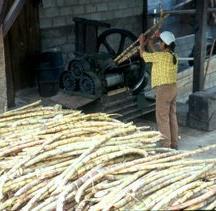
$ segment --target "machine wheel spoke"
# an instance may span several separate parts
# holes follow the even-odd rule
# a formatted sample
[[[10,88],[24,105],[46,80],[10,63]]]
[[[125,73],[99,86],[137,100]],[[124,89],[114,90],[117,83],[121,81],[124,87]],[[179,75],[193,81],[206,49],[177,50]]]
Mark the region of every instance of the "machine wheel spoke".
[[[125,46],[126,36],[127,35],[122,35],[121,38],[118,51],[117,54],[118,55],[122,52],[123,52]]]
[[[104,40],[103,44],[106,48],[110,55],[115,56],[116,54],[114,50],[111,46],[107,41],[108,40]]]
[[[105,46],[107,53],[109,53],[112,57],[116,57],[119,54],[124,50],[125,44],[126,39],[132,43],[138,38],[131,32],[127,30],[123,29],[112,28],[110,29],[109,29],[100,34],[98,38],[97,49],[97,50],[99,53],[101,49],[101,46]],[[113,36],[120,36],[119,44],[118,42],[115,48],[111,46],[115,46],[113,42],[112,45],[109,42],[108,44],[107,38],[112,38],[109,40],[114,40],[116,39],[111,39],[115,37]]]

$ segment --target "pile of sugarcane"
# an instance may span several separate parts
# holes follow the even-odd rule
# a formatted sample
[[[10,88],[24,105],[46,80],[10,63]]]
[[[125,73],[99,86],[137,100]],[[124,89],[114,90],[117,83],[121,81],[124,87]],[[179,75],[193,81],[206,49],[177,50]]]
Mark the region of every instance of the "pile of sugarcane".
[[[191,209],[216,209],[216,159],[199,160],[188,157],[212,149],[216,149],[216,144],[204,148],[186,152],[158,147],[160,135],[157,131],[150,131],[143,127],[137,127],[132,123],[124,123],[115,119],[110,115],[102,113],[84,114],[75,110],[63,109],[58,105],[51,107],[43,107],[39,101],[30,105],[4,113],[0,117],[0,210],[29,210],[33,211],[50,210],[119,210],[129,209],[134,210],[155,210],[164,209],[168,210]]]

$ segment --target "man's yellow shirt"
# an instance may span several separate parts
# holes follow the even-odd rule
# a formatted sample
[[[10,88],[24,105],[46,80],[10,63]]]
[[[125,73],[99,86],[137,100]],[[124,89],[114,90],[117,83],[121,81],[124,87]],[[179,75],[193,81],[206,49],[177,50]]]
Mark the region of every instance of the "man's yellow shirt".
[[[142,52],[144,53],[142,55],[144,60],[147,64],[148,62],[152,63],[151,82],[152,88],[165,84],[171,84],[176,83],[177,77],[177,68],[178,62],[175,64],[173,64],[173,55],[169,52],[155,52],[151,53],[147,52]]]

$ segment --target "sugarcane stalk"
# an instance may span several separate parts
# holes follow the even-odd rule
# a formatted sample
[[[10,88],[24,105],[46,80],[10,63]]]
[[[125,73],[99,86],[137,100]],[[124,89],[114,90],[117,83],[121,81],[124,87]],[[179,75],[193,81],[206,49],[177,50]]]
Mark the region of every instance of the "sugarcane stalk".
[[[141,201],[146,196],[150,195],[154,193],[157,194],[156,190],[157,191],[160,190],[165,187],[167,187],[171,184],[176,183],[176,182],[186,178],[192,174],[188,173],[186,172],[188,171],[177,172],[166,170],[163,174],[159,174],[154,176],[152,176],[152,179],[150,178],[143,181],[139,186],[135,188],[132,193],[133,193],[134,198],[136,198]],[[128,197],[124,200],[120,201],[113,205],[116,209],[118,209],[123,205],[121,204],[126,204],[130,202],[133,198],[129,197]],[[160,193],[159,196],[161,196]]]
[[[138,163],[143,162],[143,160],[147,160],[146,161],[153,159],[152,158],[148,158],[148,157],[143,159],[139,159],[135,162],[136,161],[133,161],[126,163],[121,164],[111,168],[104,168],[104,170],[99,173],[101,174],[98,174],[91,178],[92,182],[95,181],[96,181],[108,174],[119,171],[125,168],[136,165]],[[168,153],[165,155],[161,154],[153,157],[158,158],[172,154],[173,153]]]
[[[93,194],[91,193],[87,195],[86,195],[84,199],[80,202],[79,203],[75,209],[75,211],[83,211],[87,205]]]
[[[12,210],[16,210],[26,201],[34,195],[34,191],[42,187],[46,182],[46,181],[43,182],[35,186],[30,190],[25,193],[21,196],[18,197],[20,198],[16,197],[12,197],[16,200],[12,203],[13,202],[9,203],[8,204],[8,200],[3,203],[2,208],[0,205],[0,210],[4,210],[6,208],[10,208]],[[3,207],[6,205],[7,203],[7,207]],[[14,207],[16,208],[13,208]]]
[[[56,176],[62,172],[66,167],[61,167],[63,168],[59,168],[57,171],[57,169],[51,172],[47,172],[46,174],[42,175],[41,174],[39,178],[36,178],[30,182],[29,182],[21,188],[16,192],[15,191],[14,196],[18,196],[23,194],[24,193],[28,190],[35,186],[36,185],[40,183],[42,182],[40,181],[44,181],[42,180],[53,178],[55,176]]]
[[[171,207],[179,205],[186,201],[194,195],[195,195],[201,191],[213,185],[216,182],[205,182],[198,187],[190,190],[185,193],[185,195],[174,202]]]
[[[164,207],[167,207],[172,200],[181,196],[181,194],[192,188],[197,187],[201,185],[201,182],[200,181],[196,181],[192,182],[192,181],[188,184],[183,185],[181,188],[180,188],[174,191],[173,190],[173,194],[171,197],[171,194],[167,196],[166,197],[166,201],[165,199],[165,198],[164,198],[153,207],[152,209],[154,209],[159,207],[159,209],[164,209]]]
[[[197,204],[204,201],[205,200],[216,194],[216,186],[213,186],[212,189],[208,190],[209,191],[204,194],[198,197],[191,200],[187,201],[186,202],[179,205],[174,206],[169,208],[169,209],[174,210],[178,210],[183,209],[187,207],[191,206],[195,204]]]
[[[85,189],[87,189],[88,186],[92,184],[94,184],[92,180],[92,178],[90,179],[79,188],[79,190],[78,190],[75,198],[76,202],[79,202],[83,193],[84,193]]]
[[[216,197],[214,196],[211,197],[207,199],[204,199],[206,200],[193,205],[186,208],[188,210],[206,210],[204,208],[211,203],[211,202],[216,200]]]
[[[0,201],[3,197],[2,190],[5,183],[8,179],[9,178],[14,177],[16,175],[17,169],[24,165],[26,163],[33,157],[39,153],[40,153],[44,146],[50,143],[51,143],[61,137],[58,135],[53,138],[45,142],[38,151],[37,151],[30,156],[29,156],[25,159],[21,161],[18,165],[15,166],[11,169],[5,174],[0,177]]]
[[[90,211],[103,209],[107,210],[111,208],[111,204],[110,206],[109,202],[115,201],[117,196],[117,193],[120,193],[121,190],[133,181],[137,179],[147,173],[147,171],[140,171],[138,172],[134,175],[133,175],[122,183],[119,187],[109,194],[97,204],[96,205],[91,207],[90,210]],[[122,197],[125,193],[122,193],[122,195],[120,194],[118,198],[116,199],[118,200],[122,198]],[[75,198],[76,202],[77,201],[76,199],[76,195]],[[108,205],[107,203],[108,201]]]
[[[11,206],[11,204],[15,203],[16,202],[16,198],[15,197],[11,197],[13,198],[10,198],[4,202],[2,203],[0,203],[0,210],[2,210],[2,211],[6,209]]]
[[[28,109],[34,107],[40,106],[41,104],[41,100],[39,100],[37,101],[27,105],[23,106],[22,107],[11,110],[4,113],[3,116],[5,115],[9,115],[8,114],[16,112],[22,110]]]
[[[101,166],[96,166],[98,167],[93,168],[83,176],[78,179],[72,183],[67,186],[65,190],[64,189],[65,195],[70,192],[72,193],[67,195],[66,199],[68,199],[72,196],[70,195],[75,195],[74,192],[75,188],[76,189],[84,182],[89,178],[91,177],[100,170]],[[56,205],[56,201],[54,201],[51,203],[47,203],[47,201],[44,201],[44,203],[41,203],[37,208],[36,206],[35,211],[40,210],[46,205],[49,206],[49,209],[54,209]],[[53,196],[52,201],[54,198]],[[46,209],[48,209],[47,207]]]
[[[159,28],[164,21],[169,15],[168,14],[164,16],[159,20],[160,21],[148,29],[144,32],[144,36],[145,36],[155,30]],[[114,59],[114,62],[118,62],[118,60],[123,59],[121,58],[125,56],[124,55],[131,51],[137,44],[139,40],[137,40],[133,43],[119,55]]]
[[[31,118],[35,117],[42,116],[50,115],[50,111],[44,110],[45,111],[40,111],[33,113],[27,113],[20,115],[16,116],[12,116],[6,117],[2,119],[0,119],[0,123],[8,121],[13,121],[17,120],[15,121],[22,119]]]
[[[189,186],[190,188],[190,184],[190,183],[194,181],[214,166],[214,164],[210,164],[212,165],[208,165],[198,172],[193,174],[193,175],[189,177],[184,179],[176,184],[177,183],[170,185],[169,189],[173,187],[176,191],[175,192],[171,191],[167,191],[164,193],[163,194],[163,198],[164,199],[160,200],[161,196],[160,199],[158,196],[157,200],[155,200],[153,201],[150,196],[150,201],[148,204],[149,199],[147,200],[145,200],[145,204],[144,208],[147,209],[159,209],[163,208],[164,205],[169,203],[173,198],[175,198],[184,191],[188,189],[188,187]],[[187,186],[186,185],[189,184],[188,186]],[[185,185],[186,186],[186,187],[183,186]],[[159,194],[159,191],[158,192]]]
[[[186,166],[186,165],[190,166],[194,164],[203,164],[203,166],[210,163],[216,164],[216,159],[207,159],[209,160],[202,161],[202,160],[180,161],[164,163],[153,164],[149,163],[145,164],[138,164],[138,165],[127,168],[127,170],[126,171],[130,172],[139,171],[137,170],[142,170],[161,169],[168,168],[176,166],[183,167],[181,166]]]
[[[62,176],[63,178],[63,184],[65,184],[66,180],[71,177],[78,167],[82,166],[83,162],[87,162],[91,157],[90,156],[91,153],[101,145],[107,141],[111,138],[122,134],[125,134],[136,131],[136,127],[132,126],[129,125],[124,128],[115,130],[111,133],[107,135],[100,137],[97,144],[96,144],[92,147],[91,147],[77,159],[77,161],[64,172]]]
[[[216,196],[213,201],[210,203],[204,208],[202,209],[205,210],[212,210],[216,208]]]
[[[185,176],[190,176],[191,174],[187,172],[190,171],[196,171],[200,169],[194,168],[195,169],[189,168],[182,168],[180,171],[178,167],[177,169],[167,169],[158,173],[157,171],[153,171],[156,172],[151,176],[149,178],[145,178],[145,180],[137,187],[138,188],[133,191],[137,193],[137,196],[141,191],[141,196],[149,195],[149,194],[154,192],[162,188],[180,180],[181,179],[185,178]]]
[[[118,180],[116,181],[115,181],[107,183],[108,182],[104,183],[105,182],[101,183],[100,183],[94,186],[94,192],[95,190],[94,194],[95,193],[98,191],[106,189],[112,188],[120,184],[121,182],[122,181]]]
[[[83,204],[83,209],[107,209],[111,208],[120,209],[127,207],[154,208],[166,208],[174,205],[173,188],[177,187],[175,193],[179,198],[178,202],[184,202],[196,197],[192,192],[196,194],[206,194],[199,191],[201,187],[214,188],[216,179],[215,168],[216,159],[200,160],[190,160],[186,158],[216,147],[215,144],[189,153],[156,147],[156,143],[160,138],[160,132],[143,131],[143,128],[136,127],[132,123],[126,124],[111,118],[112,115],[101,114],[92,114],[86,116],[78,111],[66,111],[60,108],[46,108],[38,106],[21,110],[1,117],[0,130],[1,135],[0,140],[0,171],[3,197],[0,201],[0,208],[11,210],[45,210],[56,209],[63,210],[67,206],[76,208],[75,199]],[[188,206],[192,208],[212,205],[213,195],[201,202]],[[214,164],[211,170],[207,170],[204,174],[200,173],[210,164]],[[87,201],[85,196],[92,194]],[[33,115],[29,115],[28,111],[31,111]],[[8,129],[10,123],[12,127]],[[200,184],[199,188],[195,184]],[[139,156],[148,156],[143,158]],[[59,137],[52,141],[55,137]]]

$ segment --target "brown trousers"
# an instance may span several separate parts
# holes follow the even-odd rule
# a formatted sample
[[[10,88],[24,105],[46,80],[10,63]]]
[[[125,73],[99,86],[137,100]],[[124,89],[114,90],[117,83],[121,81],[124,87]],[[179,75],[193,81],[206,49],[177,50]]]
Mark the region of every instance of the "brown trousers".
[[[168,85],[163,85],[156,87],[156,117],[157,125],[159,130],[162,134],[164,138],[162,139],[161,143],[162,147],[175,147],[177,146],[178,134],[178,126],[176,112],[176,99],[177,91],[176,84],[170,84]]]

